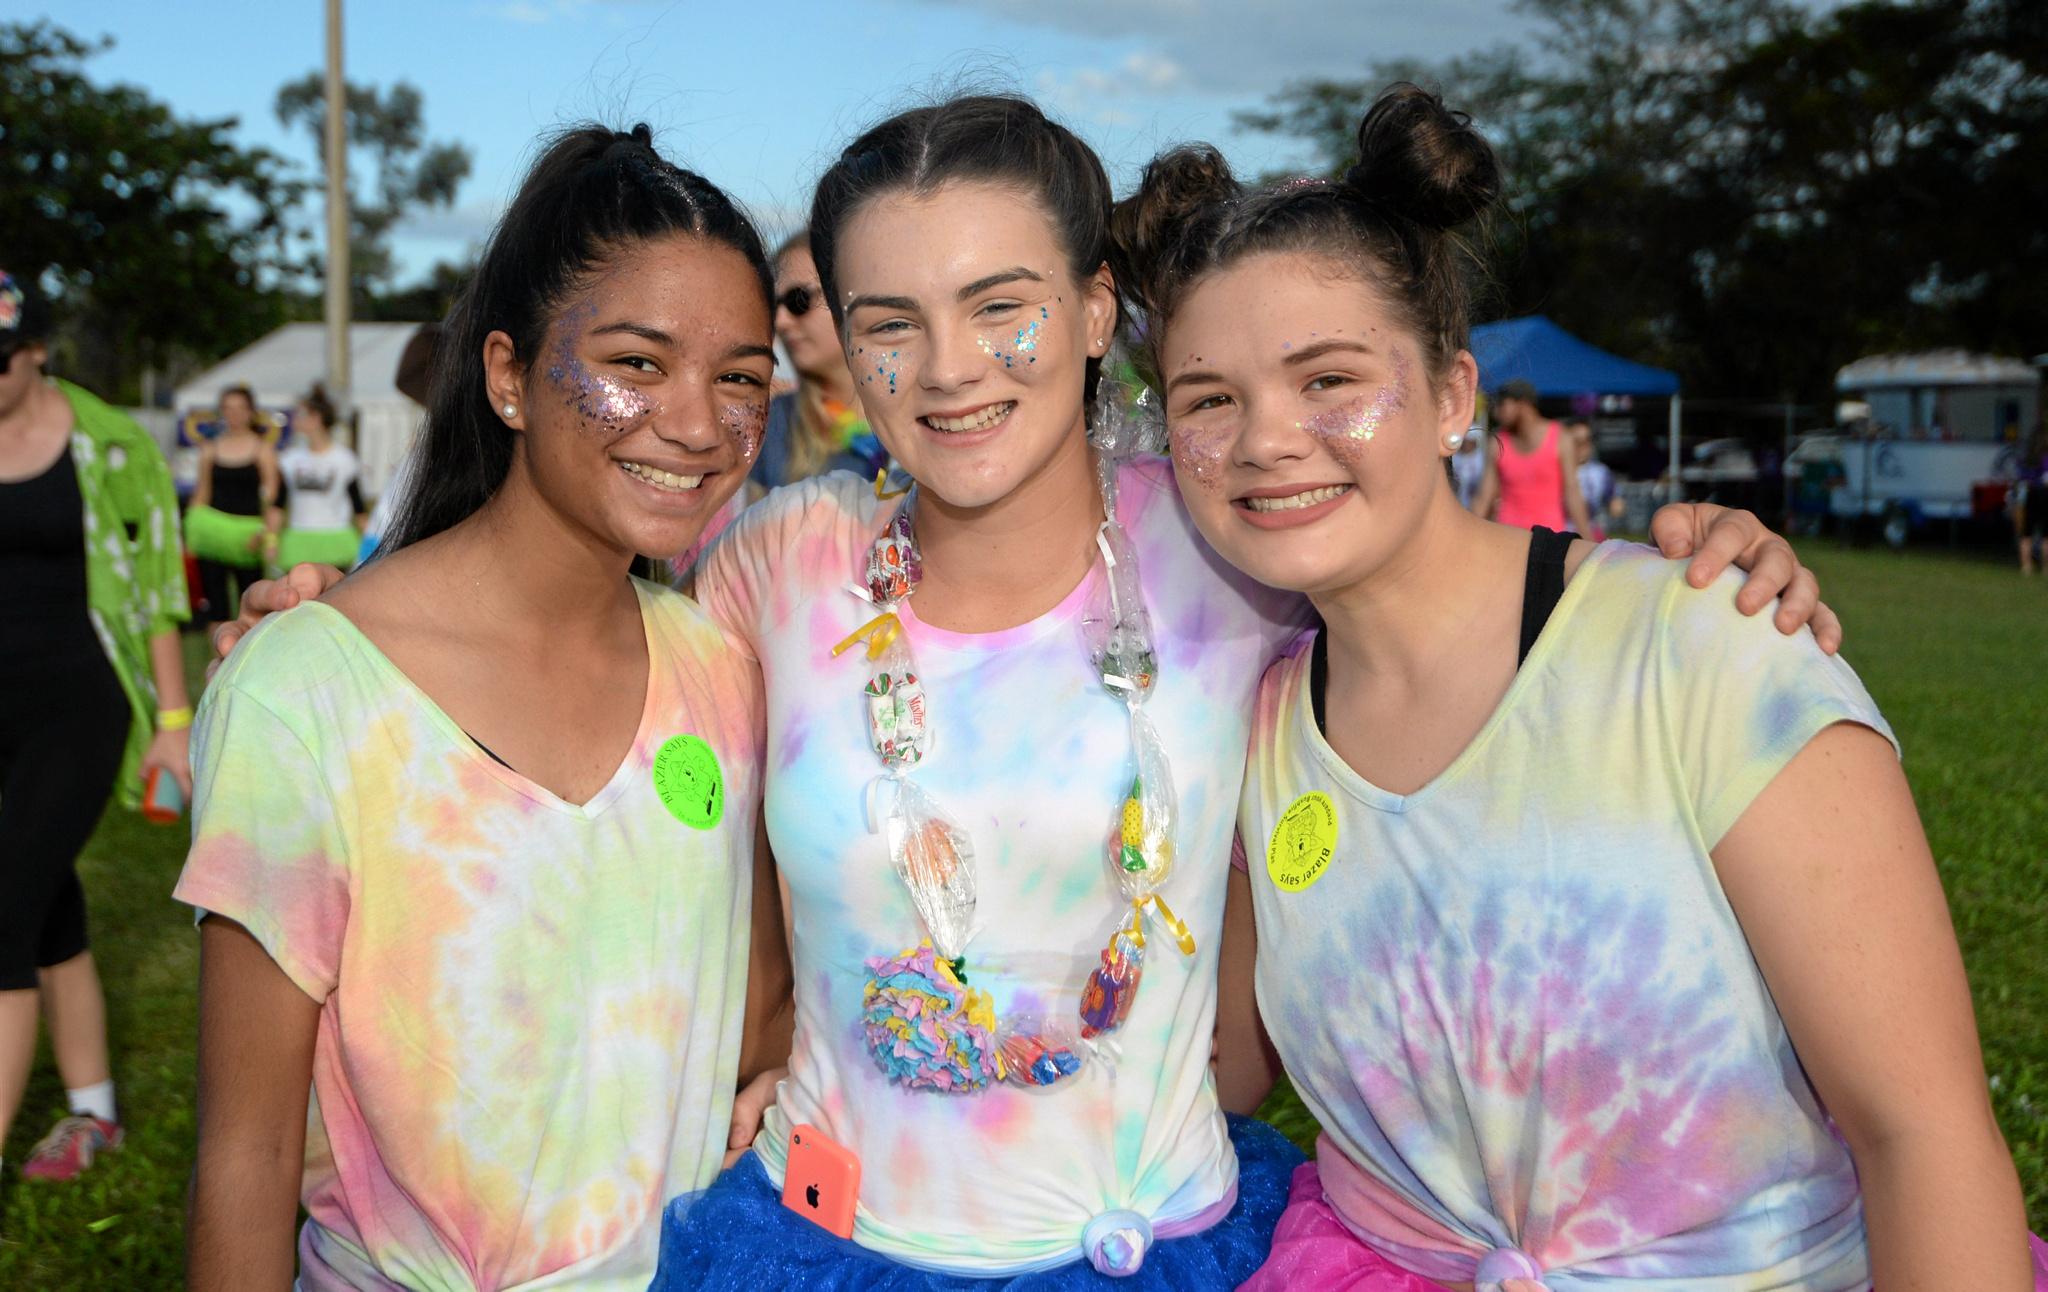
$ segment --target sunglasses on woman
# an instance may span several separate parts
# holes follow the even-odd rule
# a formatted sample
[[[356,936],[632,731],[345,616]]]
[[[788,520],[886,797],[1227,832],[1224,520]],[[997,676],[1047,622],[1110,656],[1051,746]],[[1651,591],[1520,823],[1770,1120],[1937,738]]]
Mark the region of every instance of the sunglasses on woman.
[[[776,299],[777,306],[789,312],[793,317],[802,317],[811,309],[816,299],[815,291],[811,286],[799,285],[785,290]]]

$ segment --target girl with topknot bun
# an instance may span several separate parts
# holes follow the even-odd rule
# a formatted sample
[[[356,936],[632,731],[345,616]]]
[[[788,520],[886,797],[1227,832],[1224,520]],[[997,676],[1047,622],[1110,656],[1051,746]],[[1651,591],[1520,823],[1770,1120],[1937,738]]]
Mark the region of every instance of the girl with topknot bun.
[[[1261,682],[1238,824],[1255,915],[1257,1001],[1279,1059],[1323,1127],[1314,1164],[1302,1167],[1254,1292],[1313,1287],[1376,1292],[1633,1289],[2048,1288],[2037,1245],[2032,1275],[2018,1180],[1990,1110],[1965,979],[1939,885],[1888,726],[1853,671],[1802,629],[1788,637],[1741,613],[1732,577],[1693,593],[1681,568],[1642,548],[1495,525],[1459,508],[1442,466],[1470,425],[1477,372],[1466,342],[1466,227],[1486,213],[1501,184],[1490,149],[1468,120],[1412,85],[1384,94],[1360,124],[1358,162],[1342,179],[1246,188],[1210,149],[1161,156],[1119,215],[1123,281],[1145,307],[1179,483],[1196,523],[1221,556],[1267,585],[1306,593],[1319,615]]]

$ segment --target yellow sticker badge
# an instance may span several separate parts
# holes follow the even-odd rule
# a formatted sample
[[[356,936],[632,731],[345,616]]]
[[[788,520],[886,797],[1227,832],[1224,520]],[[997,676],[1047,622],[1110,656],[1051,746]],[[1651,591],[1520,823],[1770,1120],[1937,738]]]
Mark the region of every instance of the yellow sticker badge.
[[[652,771],[655,790],[667,810],[680,821],[694,829],[707,830],[717,825],[722,816],[724,793],[722,771],[714,753],[706,742],[694,735],[677,735],[665,742],[656,755]]]
[[[1269,876],[1276,887],[1286,892],[1298,892],[1309,887],[1322,877],[1332,860],[1338,837],[1336,812],[1332,799],[1324,792],[1312,791],[1296,799],[1281,816],[1269,843],[1267,860]]]

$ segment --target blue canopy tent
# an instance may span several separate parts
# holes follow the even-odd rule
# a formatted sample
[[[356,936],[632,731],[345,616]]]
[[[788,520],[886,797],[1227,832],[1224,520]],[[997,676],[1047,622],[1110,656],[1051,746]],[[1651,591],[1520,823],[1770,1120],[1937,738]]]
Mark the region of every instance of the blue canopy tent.
[[[1681,412],[1678,376],[1673,372],[1618,357],[1577,338],[1546,317],[1537,315],[1478,325],[1472,329],[1472,351],[1478,364],[1481,388],[1490,391],[1511,380],[1527,380],[1542,396],[1556,397],[1591,394],[1670,398],[1670,461],[1673,480],[1678,479]]]

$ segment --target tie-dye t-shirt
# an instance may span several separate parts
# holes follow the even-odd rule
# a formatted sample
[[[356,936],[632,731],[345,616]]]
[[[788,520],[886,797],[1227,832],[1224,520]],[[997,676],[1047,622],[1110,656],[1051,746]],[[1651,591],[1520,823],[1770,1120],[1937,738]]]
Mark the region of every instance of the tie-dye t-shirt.
[[[1137,1209],[1159,1224],[1199,1217],[1232,1194],[1236,1168],[1209,1072],[1221,910],[1253,697],[1262,669],[1305,620],[1305,602],[1252,585],[1208,550],[1190,524],[1164,459],[1145,459],[1122,469],[1118,512],[1135,546],[1159,652],[1159,681],[1148,704],[1171,760],[1181,804],[1176,869],[1163,895],[1197,937],[1192,958],[1154,937],[1134,1007],[1115,1044],[1120,1055],[1046,1091],[1001,1086],[973,1094],[942,1094],[893,1086],[865,1050],[859,1024],[868,957],[896,954],[924,936],[917,914],[863,812],[880,764],[869,743],[863,652],[831,649],[876,613],[848,589],[900,500],[877,501],[870,483],[837,473],[780,489],[742,515],[701,566],[696,591],[704,606],[758,650],[768,694],[766,819],[794,921],[797,1021],[791,1068],[756,1146],[779,1186],[791,1126],[808,1122],[852,1150],[862,1165],[855,1240],[904,1262],[966,1272],[1017,1270],[1074,1259],[1090,1218],[1113,1209]],[[979,635],[945,631],[918,620],[913,596],[903,620],[931,711],[932,746],[914,778],[973,838],[981,930],[966,950],[966,974],[1004,1012],[1075,1014],[1084,979],[1128,911],[1106,863],[1105,838],[1133,775],[1127,717],[1088,661],[1081,623],[1102,576],[1101,564],[1056,608],[1023,626]]]
[[[1380,1253],[1428,1279],[1469,1283],[1489,1252],[1488,1279],[1538,1269],[1551,1292],[1626,1286],[1704,1292],[1863,1288],[1868,1278],[1862,1213],[1851,1158],[1818,1104],[1718,880],[1709,852],[1778,772],[1821,730],[1843,720],[1891,733],[1849,665],[1821,654],[1808,631],[1782,637],[1767,614],[1745,619],[1733,607],[1738,575],[1694,593],[1680,564],[1634,546],[1603,544],[1578,571],[1496,713],[1445,771],[1414,794],[1389,794],[1352,772],[1314,726],[1307,633],[1262,683],[1240,826],[1249,860],[1259,938],[1257,985],[1263,1019],[1293,1081],[1324,1130],[1317,1160],[1329,1204]]]
[[[244,925],[295,984],[319,1003],[299,1245],[303,1288],[489,1289],[558,1287],[643,1289],[653,1274],[662,1205],[716,1176],[727,1137],[741,1030],[760,753],[758,671],[694,605],[672,591],[636,582],[651,658],[642,723],[617,774],[585,804],[573,806],[492,759],[338,612],[316,602],[272,618],[238,648],[206,693],[195,730],[194,844],[176,896]]]

